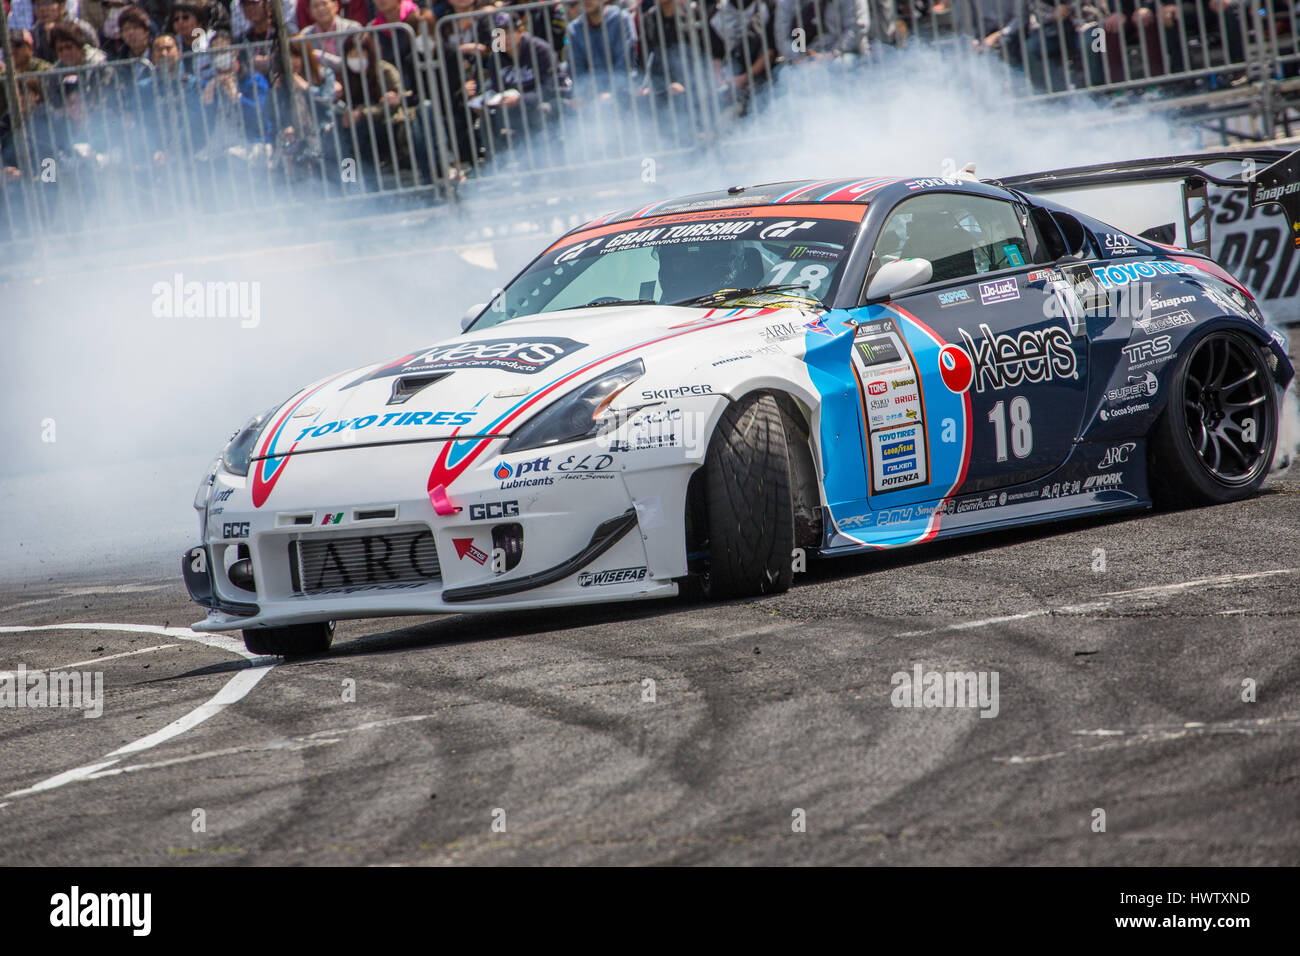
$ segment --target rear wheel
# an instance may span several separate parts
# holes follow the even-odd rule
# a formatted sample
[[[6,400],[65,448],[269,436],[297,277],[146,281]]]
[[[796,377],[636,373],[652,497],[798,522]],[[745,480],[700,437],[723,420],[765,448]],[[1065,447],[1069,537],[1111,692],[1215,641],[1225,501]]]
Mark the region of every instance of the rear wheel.
[[[1150,469],[1152,495],[1158,505],[1175,508],[1239,500],[1256,494],[1267,475],[1277,438],[1278,408],[1271,376],[1258,344],[1238,332],[1220,332],[1208,334],[1179,359],[1170,380],[1172,388],[1167,406],[1152,436]]]
[[[702,523],[707,530],[707,567],[698,580],[704,595],[713,600],[784,592],[789,588],[793,574],[794,525],[788,444],[779,406],[773,396],[756,392],[727,407],[710,442],[703,478],[703,499],[707,513]]]
[[[247,650],[251,653],[262,655],[278,655],[287,658],[302,657],[325,653],[331,645],[335,630],[335,622],[329,621],[278,627],[245,629],[242,633]]]

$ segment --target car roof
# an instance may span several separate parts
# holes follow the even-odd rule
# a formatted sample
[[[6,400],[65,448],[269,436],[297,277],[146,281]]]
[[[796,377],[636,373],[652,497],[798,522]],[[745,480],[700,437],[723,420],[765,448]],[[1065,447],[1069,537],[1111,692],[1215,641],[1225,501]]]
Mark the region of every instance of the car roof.
[[[793,181],[734,187],[672,198],[626,209],[591,220],[574,229],[570,233],[595,227],[666,215],[753,206],[820,203],[870,203],[884,192],[910,193],[933,187],[987,194],[997,188],[973,179],[922,177],[907,179],[896,177],[859,177],[834,179]],[[997,192],[1005,196],[1005,191],[998,188]]]

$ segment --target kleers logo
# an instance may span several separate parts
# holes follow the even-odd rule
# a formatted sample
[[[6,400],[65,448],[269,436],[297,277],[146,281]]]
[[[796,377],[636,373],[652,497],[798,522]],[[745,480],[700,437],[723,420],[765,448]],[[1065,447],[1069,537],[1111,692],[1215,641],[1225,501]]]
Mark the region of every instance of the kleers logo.
[[[480,549],[475,546],[473,538],[453,538],[452,540],[459,560],[463,561],[467,556],[472,560],[481,565],[486,562],[488,555]]]
[[[1104,456],[1097,466],[1099,470],[1105,470],[1128,462],[1130,454],[1135,450],[1136,446],[1134,442],[1127,442],[1120,445],[1108,448]]]
[[[974,366],[970,355],[958,345],[947,344],[939,350],[938,361],[940,375],[946,387],[954,393],[961,394],[968,391],[974,379]]]
[[[647,573],[647,567],[632,567],[626,568],[592,572],[581,572],[578,577],[578,583],[580,587],[605,586],[645,580]]]
[[[1077,359],[1071,346],[1070,333],[1062,326],[1050,326],[1037,330],[1025,330],[1016,335],[993,333],[985,323],[979,326],[982,338],[978,345],[964,329],[957,329],[966,346],[967,355],[974,355],[974,383],[977,392],[983,392],[986,385],[994,389],[1017,386],[1023,383],[1042,383],[1058,378],[1077,378]],[[943,358],[946,348],[940,355],[940,371],[944,372]]]
[[[545,369],[557,361],[585,347],[585,343],[581,343],[568,338],[539,336],[519,339],[497,339],[466,342],[456,342],[432,347],[399,365],[381,370],[369,377],[373,379],[420,372],[462,369],[491,369],[523,374],[532,374]]]

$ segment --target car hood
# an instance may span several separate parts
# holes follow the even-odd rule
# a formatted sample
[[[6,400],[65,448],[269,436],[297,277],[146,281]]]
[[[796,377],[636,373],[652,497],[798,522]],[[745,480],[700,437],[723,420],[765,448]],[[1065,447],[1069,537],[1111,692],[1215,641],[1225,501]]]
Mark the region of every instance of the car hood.
[[[593,375],[664,347],[671,348],[680,337],[726,320],[753,318],[764,323],[784,309],[770,307],[705,309],[669,306],[616,306],[579,309],[519,318],[503,324],[449,338],[386,362],[349,370],[302,391],[273,415],[255,447],[253,459],[339,447],[510,433],[527,418]],[[693,350],[705,344],[690,338]]]

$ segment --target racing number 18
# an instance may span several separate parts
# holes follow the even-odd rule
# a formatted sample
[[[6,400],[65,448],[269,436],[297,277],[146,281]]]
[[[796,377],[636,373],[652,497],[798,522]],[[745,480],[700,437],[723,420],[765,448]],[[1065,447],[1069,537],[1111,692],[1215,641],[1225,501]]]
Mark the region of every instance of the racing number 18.
[[[1014,396],[1010,402],[1011,440],[1011,451],[1016,458],[1022,459],[1027,457],[1032,453],[1033,441],[1030,419],[1030,406],[1028,400],[1022,396]],[[1000,463],[1008,460],[1006,411],[1003,401],[999,400],[989,412],[988,419],[995,427],[996,459]]]

